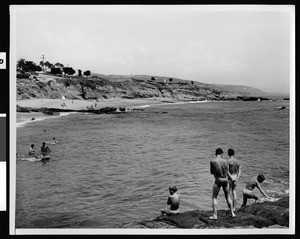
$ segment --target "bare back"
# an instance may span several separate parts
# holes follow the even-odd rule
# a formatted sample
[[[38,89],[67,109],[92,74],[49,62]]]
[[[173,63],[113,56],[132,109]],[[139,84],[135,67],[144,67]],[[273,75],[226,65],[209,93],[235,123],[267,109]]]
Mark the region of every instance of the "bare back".
[[[218,158],[216,159],[215,159],[210,162],[210,166],[211,174],[212,174],[216,177],[214,178],[227,178],[227,174],[229,169],[227,161],[224,159]]]
[[[226,161],[228,161],[229,169],[229,173],[233,175],[239,174],[238,173],[239,170],[240,164],[237,159],[236,159],[233,157],[231,157],[231,158]]]
[[[249,190],[253,191],[254,188],[258,186],[257,178],[256,177],[252,177],[250,181],[246,184],[245,188]]]
[[[169,196],[168,199],[168,200],[167,204],[170,205],[170,210],[177,210],[179,207],[180,202],[180,198],[179,194],[175,193],[174,194]]]

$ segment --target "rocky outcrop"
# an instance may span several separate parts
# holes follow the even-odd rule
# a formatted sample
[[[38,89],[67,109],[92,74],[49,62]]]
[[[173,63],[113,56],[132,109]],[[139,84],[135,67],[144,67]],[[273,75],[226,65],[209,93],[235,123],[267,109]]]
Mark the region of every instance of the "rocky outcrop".
[[[243,96],[239,96],[238,95],[237,100],[248,101],[260,101],[269,100],[268,98],[260,97],[255,97]]]
[[[236,211],[236,217],[232,218],[228,210],[218,210],[218,220],[210,220],[208,217],[212,215],[212,211],[203,211],[197,210],[184,212],[179,214],[158,216],[157,218],[150,220],[146,220],[139,222],[135,222],[125,223],[120,226],[123,228],[197,228],[201,229],[216,228],[263,228],[267,227],[272,228],[284,228],[289,226],[289,197],[285,197],[275,202],[269,202],[257,203],[245,206],[245,207]]]

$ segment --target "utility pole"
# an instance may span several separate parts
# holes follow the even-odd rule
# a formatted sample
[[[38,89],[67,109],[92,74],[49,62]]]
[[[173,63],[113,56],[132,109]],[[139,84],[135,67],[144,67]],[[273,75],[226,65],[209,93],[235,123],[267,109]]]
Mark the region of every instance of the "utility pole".
[[[43,54],[42,56],[41,59],[42,57],[43,67],[43,73],[45,73],[44,61],[45,57]]]

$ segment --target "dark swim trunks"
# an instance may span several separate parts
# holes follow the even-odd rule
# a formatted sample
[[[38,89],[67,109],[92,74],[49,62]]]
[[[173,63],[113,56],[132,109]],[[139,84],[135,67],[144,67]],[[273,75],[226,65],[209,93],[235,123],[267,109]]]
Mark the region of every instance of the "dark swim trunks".
[[[218,177],[220,178],[216,178],[215,183],[218,187],[227,187],[228,183],[228,180],[226,176],[226,178],[222,178]]]

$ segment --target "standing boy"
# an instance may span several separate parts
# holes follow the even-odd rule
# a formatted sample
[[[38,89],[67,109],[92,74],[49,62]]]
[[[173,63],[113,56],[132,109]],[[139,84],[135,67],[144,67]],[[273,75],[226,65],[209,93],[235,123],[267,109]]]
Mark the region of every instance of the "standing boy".
[[[228,177],[229,185],[229,194],[232,193],[233,197],[233,211],[235,211],[237,202],[237,186],[238,180],[241,174],[241,166],[237,159],[233,156],[235,156],[235,154],[234,150],[230,148],[229,150],[228,148],[228,153],[229,159],[226,161],[228,161],[229,169]]]
[[[235,218],[235,215],[233,211],[232,202],[229,196],[229,192],[228,175],[229,168],[227,160],[222,158],[223,152],[222,148],[218,148],[217,150],[216,148],[216,158],[211,161],[210,162],[210,168],[211,174],[213,174],[215,178],[215,181],[213,187],[212,200],[213,216],[209,217],[209,218],[213,220],[217,220],[217,197],[221,187],[222,187],[224,192],[228,207],[230,208],[231,216]]]

